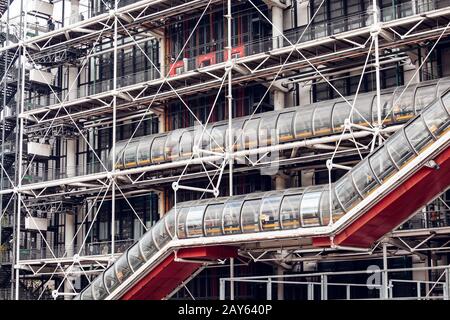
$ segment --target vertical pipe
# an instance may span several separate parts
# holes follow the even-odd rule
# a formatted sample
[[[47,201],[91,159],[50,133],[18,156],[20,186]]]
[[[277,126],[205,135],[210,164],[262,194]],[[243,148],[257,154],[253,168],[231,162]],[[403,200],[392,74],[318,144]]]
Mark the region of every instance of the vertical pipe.
[[[225,300],[225,280],[221,279],[220,280],[220,284],[219,295],[219,299],[221,300]]]
[[[266,298],[268,300],[272,300],[272,280],[269,276],[267,283],[267,287]]]
[[[231,277],[230,284],[230,300],[234,300],[234,280],[233,282],[234,276],[234,258],[230,258],[230,279]]]
[[[387,272],[388,268],[387,253],[387,243],[383,243],[383,262],[382,281],[382,287],[381,298],[383,299],[387,299],[388,297],[388,276]]]
[[[233,117],[232,108],[233,104],[232,87],[232,29],[232,21],[231,0],[227,0],[227,16],[226,14],[227,22],[227,35],[227,55],[228,80],[228,93],[227,97],[228,101],[228,146],[227,151],[228,155],[229,167],[229,195],[233,197],[233,162],[234,160],[232,156],[233,148],[232,143],[233,145],[232,136],[233,138],[232,129],[232,115]]]
[[[378,36],[379,32],[379,19],[377,7],[377,0],[373,0],[373,24],[372,35],[374,43],[375,64],[376,82],[376,90],[377,112],[377,129],[381,129],[382,125],[381,104],[381,85],[380,72],[379,49],[379,40]],[[379,144],[381,144],[381,136],[378,136]]]
[[[321,300],[328,300],[328,282],[327,275],[321,275]]]
[[[25,82],[25,59],[26,61],[25,47],[22,45],[20,49],[21,55],[20,54],[21,71],[20,99],[18,115],[19,122],[18,137],[17,169],[16,167],[17,176],[16,180],[18,190],[20,188],[22,183],[23,167],[22,161],[23,157],[23,133],[24,121],[22,117],[20,117],[24,110]],[[15,291],[15,299],[19,301],[19,282],[20,270],[19,266],[20,258],[20,236],[21,228],[20,230],[21,214],[21,195],[20,191],[16,193],[17,197],[16,216],[17,216],[16,223],[16,259],[15,263],[16,267],[16,275],[15,282],[16,286]],[[20,24],[22,27],[22,41],[24,41],[26,37],[26,10],[21,0],[21,13]]]
[[[116,151],[116,135],[117,107],[117,77],[118,55],[118,28],[117,5],[117,0],[115,0],[114,3],[114,49],[113,82],[113,90],[114,94],[113,101],[113,108],[112,131],[112,147],[111,151],[113,156],[111,157],[112,161],[112,166],[110,170],[113,174],[115,171]],[[114,255],[115,251],[115,221],[116,201],[115,197],[116,193],[115,179],[114,173],[111,177],[112,188],[111,201],[111,254]]]
[[[450,300],[450,267],[449,267],[445,269],[445,282],[444,287],[445,285],[444,292],[444,300]]]

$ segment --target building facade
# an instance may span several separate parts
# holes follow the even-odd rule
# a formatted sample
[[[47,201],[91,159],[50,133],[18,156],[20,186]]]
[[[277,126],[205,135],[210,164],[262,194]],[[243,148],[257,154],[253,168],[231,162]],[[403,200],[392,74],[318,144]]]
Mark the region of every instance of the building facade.
[[[1,92],[0,299],[220,299],[271,298],[275,299],[450,298],[449,240],[450,220],[446,158],[448,143],[450,70],[445,62],[449,57],[450,1],[424,0],[191,0],[107,0],[0,0],[0,56]]]

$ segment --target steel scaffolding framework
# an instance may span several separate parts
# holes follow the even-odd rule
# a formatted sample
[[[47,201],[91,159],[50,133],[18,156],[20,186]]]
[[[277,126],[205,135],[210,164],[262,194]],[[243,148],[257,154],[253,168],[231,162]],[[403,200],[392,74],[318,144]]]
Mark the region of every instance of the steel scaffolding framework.
[[[351,169],[350,165],[339,162],[339,156],[356,155],[362,158],[402,125],[385,126],[386,118],[393,112],[392,107],[383,119],[381,100],[381,65],[404,61],[405,57],[397,58],[411,47],[430,40],[434,44],[396,100],[402,97],[440,42],[450,34],[450,6],[424,8],[403,17],[382,21],[376,0],[365,17],[370,22],[354,29],[313,39],[303,39],[311,29],[316,15],[324,4],[323,0],[301,33],[293,36],[285,33],[251,0],[245,0],[272,28],[274,36],[270,41],[278,44],[269,50],[240,57],[233,56],[233,0],[223,0],[145,0],[123,4],[118,0],[106,12],[78,21],[65,17],[69,22],[57,26],[54,30],[36,31],[36,26],[29,22],[29,16],[38,19],[35,12],[29,12],[25,1],[21,0],[19,20],[6,11],[13,1],[0,2],[0,14],[7,13],[2,19],[1,32],[4,45],[0,49],[2,79],[0,84],[3,89],[0,221],[7,211],[14,211],[14,253],[12,266],[14,282],[14,298],[20,299],[20,279],[44,277],[39,299],[52,279],[59,276],[60,284],[53,290],[53,298],[76,296],[77,291],[70,280],[75,276],[97,274],[118,257],[116,239],[116,198],[124,199],[145,230],[146,226],[127,198],[127,192],[139,191],[143,187],[157,188],[159,184],[171,184],[177,208],[177,190],[188,190],[218,197],[224,177],[228,177],[228,195],[233,196],[233,178],[235,174],[271,166],[289,166],[301,161],[302,156],[289,159],[269,158],[268,153],[303,148],[324,150],[313,159],[323,162],[328,172],[330,189],[333,169]],[[266,86],[263,98],[273,90],[286,91],[291,79],[305,83],[315,78],[326,82],[350,107],[342,133],[323,137],[315,137],[289,143],[261,146],[246,150],[234,151],[238,138],[233,135],[233,88],[259,82]],[[202,149],[201,140],[197,141],[190,158],[133,168],[117,169],[117,154],[126,150],[117,148],[117,124],[131,116],[139,121],[125,146],[130,143],[147,117],[164,114],[163,107],[169,100],[178,100],[196,121],[200,134],[215,138],[205,127],[212,122],[212,114],[221,95],[225,95],[228,126],[225,147],[218,152]],[[25,140],[34,135],[42,141],[68,134],[77,136],[97,160],[92,172],[80,166],[29,183],[24,180],[36,160],[35,154],[31,157],[24,150]],[[182,60],[182,54],[204,15],[214,6],[220,4],[224,6],[226,26],[225,61],[173,75],[175,63]],[[63,250],[57,250],[47,241],[31,211],[32,207],[75,196],[83,198],[87,205],[83,220]],[[199,16],[187,40],[171,65],[152,60],[141,45],[145,40],[161,38],[160,31],[170,19],[188,12]],[[46,89],[49,94],[44,105],[28,105],[27,96],[30,65],[44,79],[46,74],[38,66],[60,67],[65,63],[78,68],[77,74],[68,82],[65,96],[49,83]],[[113,59],[113,73],[110,85],[103,92],[78,92],[77,85],[91,58],[112,51]],[[111,200],[111,242],[107,254],[85,255],[88,236],[106,199]],[[151,79],[136,79],[131,85],[119,78],[120,50],[129,47],[139,50],[158,75]],[[352,122],[353,116],[359,112],[355,107],[363,78],[369,67],[374,67],[376,79],[376,125],[366,118],[367,127]],[[274,261],[281,263],[307,255],[312,261],[327,250],[318,250],[276,247],[261,250],[249,247],[242,250],[242,256],[255,262]],[[332,64],[357,65],[361,74],[352,103],[330,81]],[[51,257],[35,259],[21,259],[22,222],[26,217],[42,238]],[[90,142],[86,132],[97,126],[110,126],[112,135],[111,158],[105,161]],[[185,98],[207,92],[216,92],[207,120],[202,124]],[[412,247],[405,238],[413,236],[394,230],[388,237],[398,239],[394,244],[412,254],[436,248],[421,248],[426,241]],[[15,128],[15,170],[13,174],[5,168],[8,137]],[[206,187],[193,187],[183,182],[206,177]],[[87,231],[76,251],[73,246],[86,223]],[[269,6],[286,8],[286,1],[266,0]],[[330,252],[345,256],[341,251],[358,251],[353,248],[330,248]],[[13,87],[17,92],[15,105],[7,100]],[[235,163],[244,158],[250,163],[247,167],[234,167]],[[368,250],[379,253],[384,248],[378,244]],[[263,97],[250,116],[250,120],[261,107]],[[14,124],[6,112],[6,106],[13,111]],[[246,280],[232,277],[221,281],[240,281]],[[330,230],[336,227],[330,218]],[[437,250],[448,250],[446,244]],[[246,241],[258,241],[248,236]],[[168,171],[167,175],[153,173]],[[244,237],[237,237],[237,241],[244,241]],[[439,230],[445,235],[450,230]],[[17,74],[11,74],[16,66]],[[75,55],[72,61],[68,55]]]

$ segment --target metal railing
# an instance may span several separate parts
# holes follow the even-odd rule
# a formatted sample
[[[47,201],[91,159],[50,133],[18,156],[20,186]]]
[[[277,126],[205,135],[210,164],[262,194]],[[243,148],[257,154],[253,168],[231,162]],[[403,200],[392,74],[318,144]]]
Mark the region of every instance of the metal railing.
[[[82,246],[74,246],[72,253],[67,251],[64,245],[61,245],[54,247],[50,250],[46,247],[38,249],[33,248],[29,249],[20,249],[20,260],[33,260],[46,259],[63,258],[71,256],[74,254],[78,254],[80,256],[103,256],[107,255],[111,253],[111,249],[112,241],[104,241],[102,242],[97,242],[87,243]],[[123,253],[136,241],[131,239],[126,240],[115,240],[114,251],[116,253]]]
[[[306,300],[349,300],[356,299],[360,300],[367,299],[418,300],[450,300],[450,265],[445,266],[413,268],[381,269],[377,267],[359,271],[327,272],[299,274],[220,278],[220,300],[235,299],[235,290],[229,290],[238,283],[254,284],[265,286],[267,300],[273,300],[275,285],[283,285],[283,295],[285,286],[295,286],[304,289]],[[412,271],[433,271],[438,273],[437,281],[432,281],[405,279],[397,279],[399,273],[412,273]],[[349,278],[359,278],[360,281],[347,282]]]

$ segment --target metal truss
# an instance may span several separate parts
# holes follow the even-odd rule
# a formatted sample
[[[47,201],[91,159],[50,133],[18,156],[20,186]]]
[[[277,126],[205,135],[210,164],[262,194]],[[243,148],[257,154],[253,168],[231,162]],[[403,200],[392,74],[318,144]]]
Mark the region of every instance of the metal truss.
[[[51,208],[64,208],[64,198],[76,196],[92,196],[82,222],[71,242],[60,252],[55,252],[43,234],[39,231],[51,256],[38,259],[21,259],[20,246],[21,223],[15,225],[15,298],[19,298],[19,280],[24,277],[45,276],[44,290],[55,277],[62,279],[54,292],[55,299],[61,294],[63,284],[76,293],[71,280],[73,276],[82,274],[88,278],[107,267],[118,255],[114,235],[107,253],[84,255],[88,236],[105,200],[111,198],[111,234],[115,235],[115,199],[123,197],[146,231],[147,228],[127,198],[126,193],[144,186],[172,183],[176,198],[177,190],[184,189],[217,195],[224,176],[228,174],[229,194],[233,194],[233,174],[270,165],[273,161],[266,158],[267,153],[304,148],[322,148],[327,151],[315,157],[293,155],[290,159],[273,160],[284,166],[293,166],[302,159],[306,164],[331,158],[326,165],[327,170],[348,168],[349,164],[337,163],[336,158],[358,154],[361,158],[398,127],[382,127],[384,120],[378,111],[378,125],[370,128],[361,127],[351,122],[356,101],[355,97],[343,134],[235,152],[232,131],[233,120],[232,105],[234,87],[260,82],[267,86],[264,96],[268,95],[271,89],[280,86],[279,81],[311,74],[331,85],[338,95],[343,96],[330,82],[327,70],[341,64],[364,61],[357,93],[373,53],[377,80],[378,106],[380,111],[380,59],[388,53],[401,52],[424,41],[435,41],[432,51],[440,40],[449,34],[450,7],[380,23],[375,11],[373,24],[349,31],[312,40],[302,39],[315,16],[310,21],[304,31],[293,40],[279,30],[284,46],[237,58],[232,58],[232,17],[231,0],[226,1],[227,40],[227,61],[171,76],[172,67],[157,69],[158,61],[152,61],[142,48],[141,43],[146,40],[161,37],[161,29],[178,15],[188,12],[201,14],[191,34],[195,31],[202,17],[218,0],[201,1],[145,0],[119,7],[119,2],[110,11],[31,38],[27,36],[27,25],[23,22],[18,34],[18,43],[8,43],[0,49],[0,53],[14,51],[20,61],[17,82],[20,100],[17,104],[17,171],[14,178],[1,166],[11,186],[0,191],[0,197],[11,196],[6,206],[2,208],[2,216],[15,201],[15,220],[20,221],[25,216],[35,224],[33,210],[47,211]],[[117,121],[136,112],[140,119],[131,140],[148,114],[161,114],[161,106],[172,100],[178,100],[196,118],[185,98],[216,90],[217,93],[207,121],[203,123],[196,119],[205,134],[220,95],[225,93],[227,101],[229,136],[226,150],[200,157],[198,152],[209,153],[198,146],[190,159],[117,171],[114,156],[110,162],[103,161],[87,138],[88,127],[80,120],[88,118],[99,124],[108,123],[113,127],[111,153],[116,155]],[[51,137],[73,135],[85,143],[101,166],[98,172],[27,184],[23,182],[24,175],[35,160],[34,156],[25,163],[23,145],[25,134],[28,138],[47,139]],[[81,67],[65,96],[61,96],[51,85],[48,89],[51,105],[25,108],[26,62],[36,66],[52,68],[67,64]],[[104,44],[110,44],[114,59],[112,86],[103,92],[88,94],[72,99],[70,95],[87,64],[89,57],[102,54]],[[129,84],[121,83],[117,76],[118,49],[131,46],[144,53],[145,59],[157,70],[157,76],[152,79]],[[244,248],[241,256],[254,261],[290,263],[304,259],[305,252],[290,248],[278,248],[273,252]],[[88,216],[92,216],[88,230],[76,252],[69,252]],[[251,161],[248,168],[234,168],[234,160],[262,154],[257,161]],[[183,185],[184,180],[204,179],[207,187],[202,188]],[[412,247],[400,236],[394,236],[412,251],[420,251],[424,242]],[[252,1],[247,1],[276,29],[274,25]],[[343,141],[355,145],[349,149],[343,148]],[[188,39],[174,61],[179,61]],[[395,57],[388,57],[386,64],[396,62]],[[206,169],[210,163],[217,163],[215,169]],[[333,253],[347,248],[329,248]],[[122,39],[129,40],[128,44],[118,45]],[[316,258],[329,249],[314,253]],[[369,249],[373,255],[379,245]],[[253,112],[252,117],[261,105],[261,101]]]

